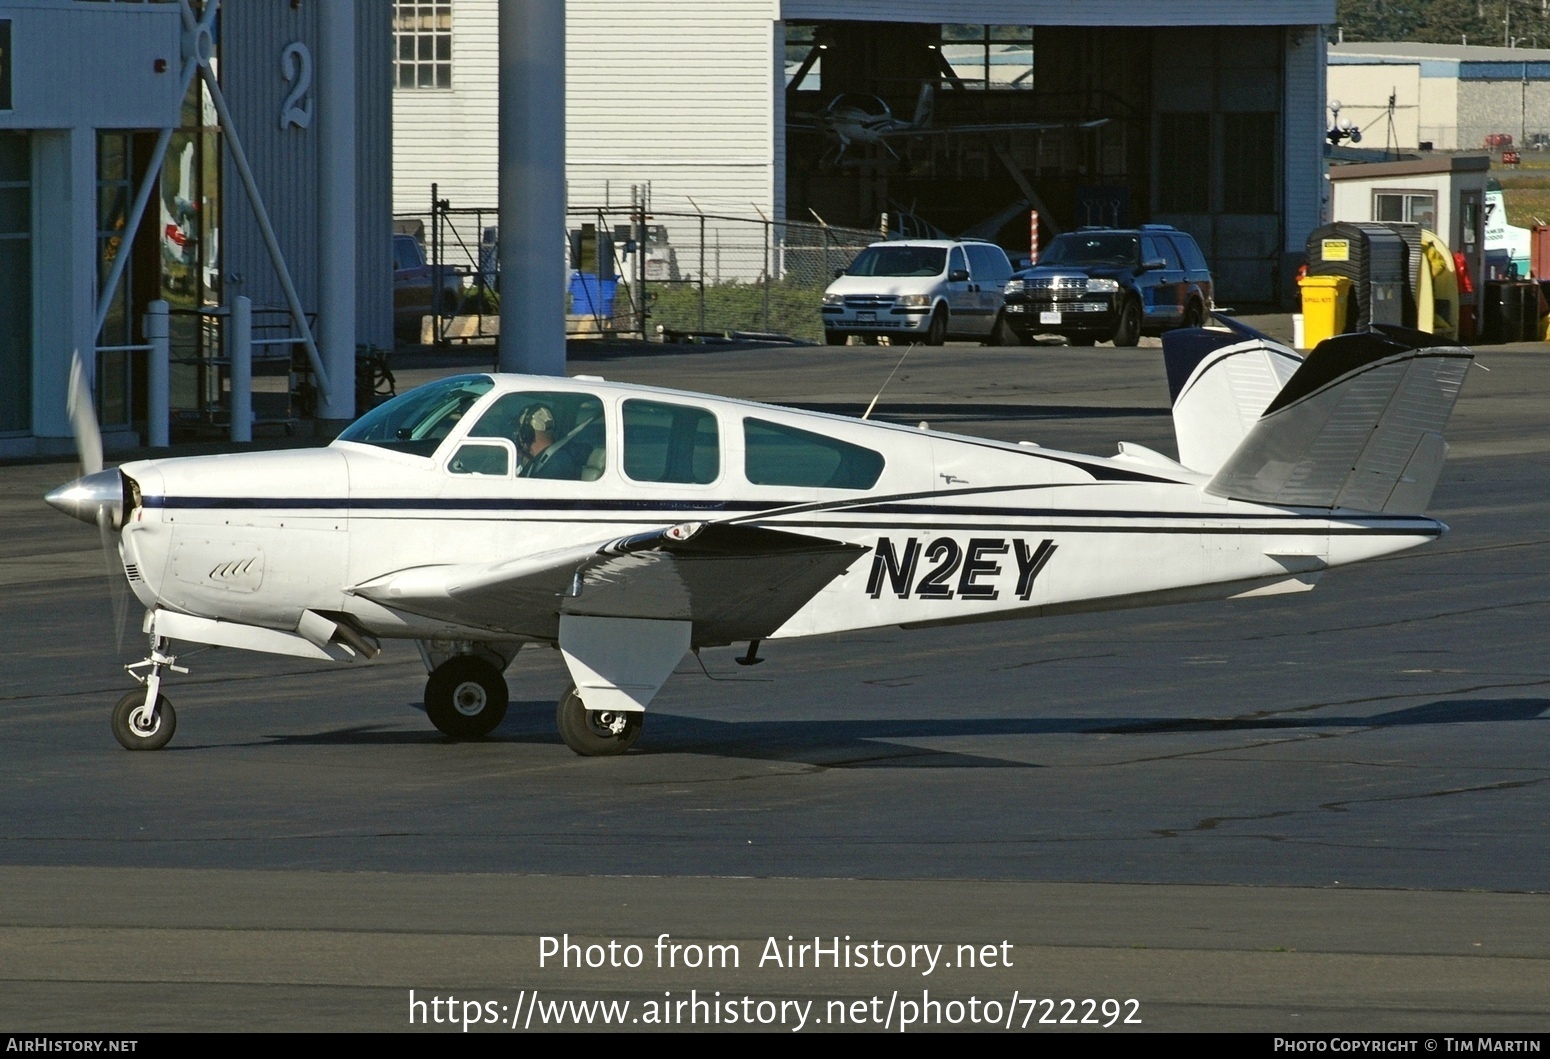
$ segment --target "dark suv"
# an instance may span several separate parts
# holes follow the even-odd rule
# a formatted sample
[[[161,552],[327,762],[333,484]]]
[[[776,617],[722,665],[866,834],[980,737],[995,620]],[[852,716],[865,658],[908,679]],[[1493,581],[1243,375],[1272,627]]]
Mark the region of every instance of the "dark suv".
[[[1172,328],[1202,326],[1213,305],[1213,281],[1206,261],[1191,235],[1167,225],[1145,225],[1137,229],[1084,228],[1057,236],[1040,255],[1037,265],[1016,274],[1005,287],[1005,320],[1023,340],[1037,334],[1062,334],[1072,345],[1089,345],[1109,339],[1117,346],[1135,346],[1142,334],[1157,334]]]

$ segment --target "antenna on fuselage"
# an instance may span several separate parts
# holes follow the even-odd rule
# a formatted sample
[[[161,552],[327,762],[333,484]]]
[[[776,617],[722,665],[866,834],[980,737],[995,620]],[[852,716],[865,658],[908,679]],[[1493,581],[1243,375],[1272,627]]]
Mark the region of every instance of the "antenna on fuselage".
[[[872,399],[861,417],[862,421],[868,419],[883,391],[892,379],[912,350],[917,347],[918,343],[911,343],[900,358],[896,365]]]

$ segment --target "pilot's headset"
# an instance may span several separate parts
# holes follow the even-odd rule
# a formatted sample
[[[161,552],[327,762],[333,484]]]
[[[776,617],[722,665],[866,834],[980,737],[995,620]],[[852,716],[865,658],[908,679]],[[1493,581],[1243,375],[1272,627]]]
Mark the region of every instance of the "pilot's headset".
[[[536,403],[523,409],[518,418],[517,431],[518,442],[522,450],[530,452],[533,443],[538,432],[548,433],[552,438],[555,431],[556,418],[552,409],[542,403]]]

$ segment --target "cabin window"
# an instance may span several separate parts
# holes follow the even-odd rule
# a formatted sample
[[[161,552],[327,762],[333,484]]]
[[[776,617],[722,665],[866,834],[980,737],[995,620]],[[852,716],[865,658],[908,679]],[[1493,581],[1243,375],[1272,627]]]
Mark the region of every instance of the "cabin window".
[[[885,464],[884,457],[875,451],[819,434],[784,425],[748,417],[744,420],[745,472],[750,484],[867,490],[876,484]]]
[[[460,424],[463,417],[476,402],[493,388],[493,380],[484,376],[457,376],[411,390],[368,412],[339,434],[339,440],[373,445],[418,456],[430,457],[447,436]]]
[[[592,394],[569,392],[521,392],[502,395],[489,408],[469,433],[469,442],[482,438],[504,439],[512,444],[518,464],[517,476],[555,480],[594,481],[602,475],[606,460],[606,434],[602,402]]]
[[[627,477],[640,482],[707,484],[713,482],[720,474],[719,435],[716,416],[705,408],[643,400],[626,400],[623,405],[623,467]]]
[[[513,444],[498,438],[481,442],[466,442],[459,446],[452,459],[448,461],[447,470],[454,474],[509,478],[515,461]]]

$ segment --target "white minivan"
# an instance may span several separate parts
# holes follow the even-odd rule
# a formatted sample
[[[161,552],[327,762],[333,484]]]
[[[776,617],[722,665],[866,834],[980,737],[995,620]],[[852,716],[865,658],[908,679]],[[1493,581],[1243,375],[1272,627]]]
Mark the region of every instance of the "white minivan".
[[[914,240],[879,242],[866,247],[828,287],[823,298],[822,313],[825,342],[841,346],[853,334],[870,340],[885,334],[897,340],[939,345],[948,338],[979,340],[993,345],[1019,343],[1003,318],[1004,288],[1013,271],[1004,251],[993,243],[976,240]]]

